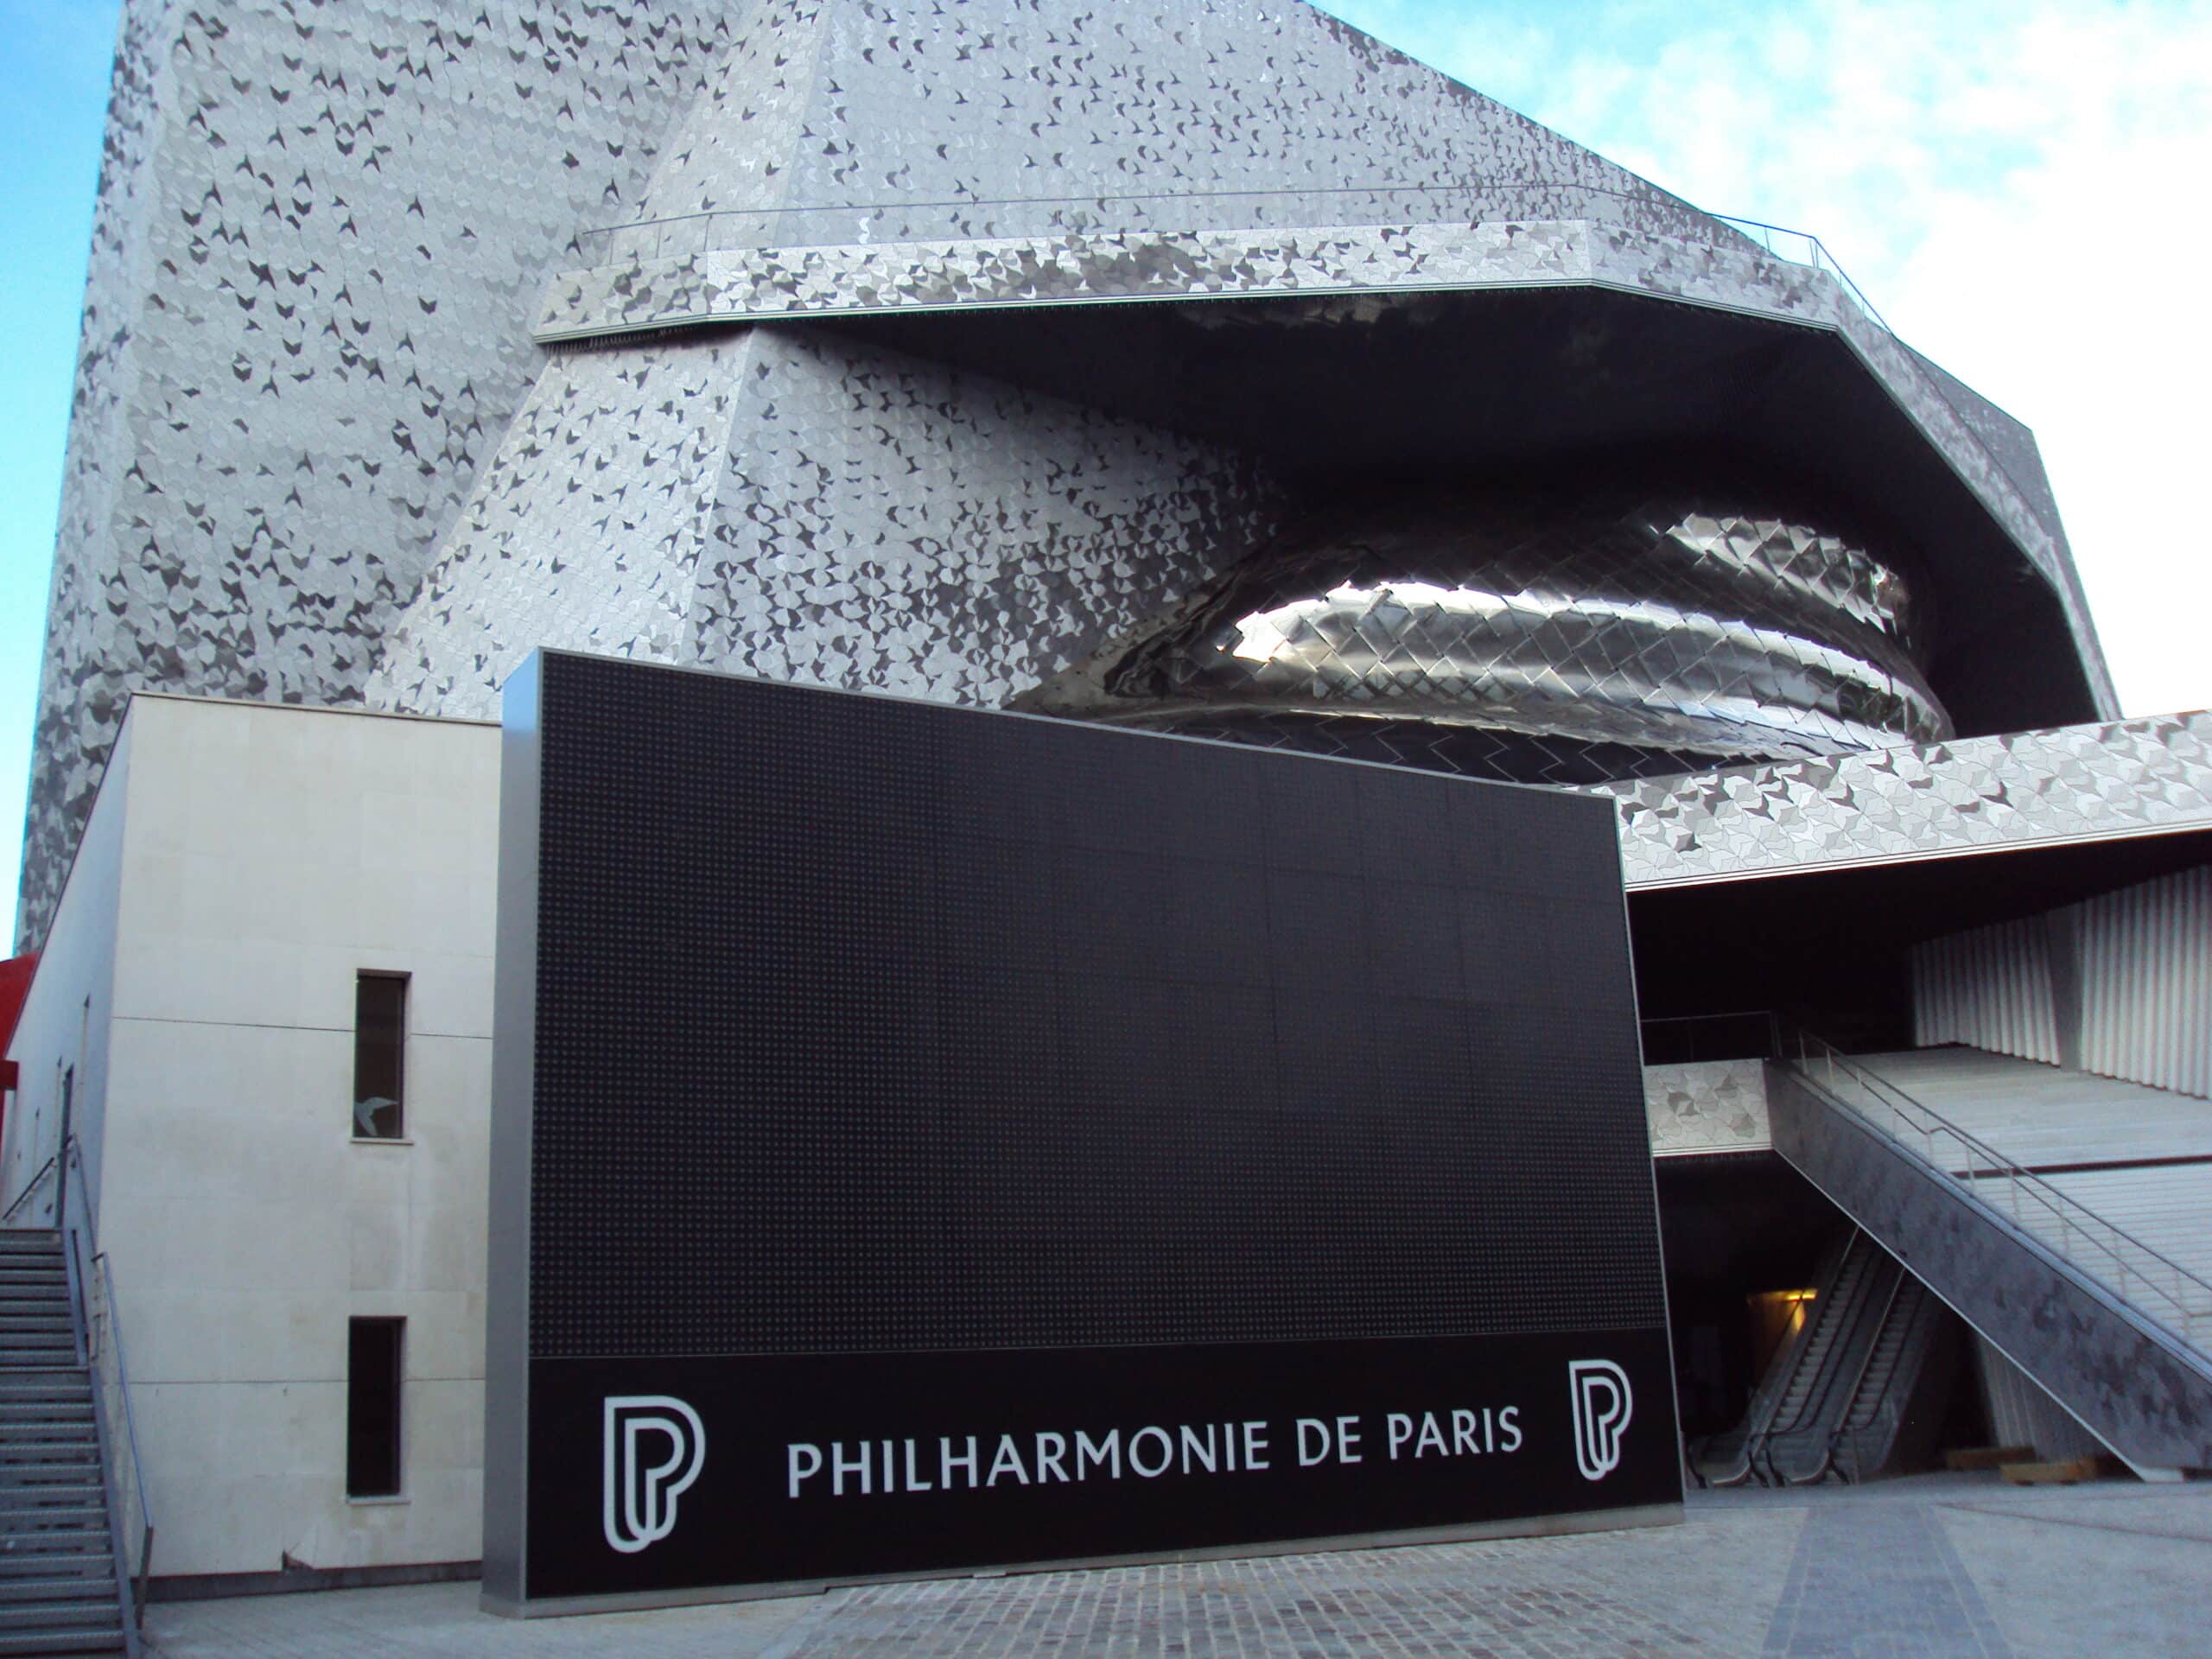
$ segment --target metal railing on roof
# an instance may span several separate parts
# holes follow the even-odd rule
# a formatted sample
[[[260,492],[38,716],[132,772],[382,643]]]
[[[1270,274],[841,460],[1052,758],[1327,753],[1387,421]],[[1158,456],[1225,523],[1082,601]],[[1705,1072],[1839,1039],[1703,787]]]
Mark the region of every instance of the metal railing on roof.
[[[1486,181],[1478,185],[1395,183],[1179,192],[1100,193],[1085,195],[986,198],[961,193],[940,199],[707,210],[585,229],[575,238],[579,254],[594,264],[657,259],[767,243],[786,247],[862,245],[881,238],[893,223],[892,240],[1085,232],[1110,228],[1188,229],[1186,204],[1244,204],[1244,228],[1319,226],[1374,216],[1371,204],[1419,200],[1422,214],[1449,213],[1455,197],[1471,219],[1499,219],[1499,205],[1521,194],[1541,204],[1525,218],[1557,218],[1563,196],[1599,196],[1656,208],[1675,200],[1662,193],[1624,190],[1593,183],[1525,180]],[[1704,212],[1679,202],[1691,225],[1697,216],[1730,227],[1777,257],[1830,274],[1872,321],[1889,331],[1878,310],[1816,234],[1748,218]],[[911,220],[942,214],[943,225],[917,231]],[[1001,218],[1027,219],[1021,228],[999,223]]]
[[[1471,184],[1376,183],[1179,192],[1103,192],[1081,195],[985,198],[961,192],[939,199],[717,209],[589,228],[576,235],[577,251],[593,264],[691,256],[722,248],[764,245],[798,247],[863,245],[872,242],[1071,234],[1124,230],[1189,231],[1194,227],[1193,204],[1237,205],[1234,228],[1307,228],[1347,223],[1560,219],[1562,201],[1579,195],[1610,198],[1663,212],[1672,207],[1687,224],[1700,216],[1698,209],[1656,190],[1639,192],[1591,183],[1551,180],[1491,181]],[[1529,204],[1527,213],[1508,211],[1516,197]]]
[[[1895,331],[1816,234],[1727,214],[1710,213],[1707,216],[1738,229],[1778,257],[1830,274],[1871,321],[1894,336]]]

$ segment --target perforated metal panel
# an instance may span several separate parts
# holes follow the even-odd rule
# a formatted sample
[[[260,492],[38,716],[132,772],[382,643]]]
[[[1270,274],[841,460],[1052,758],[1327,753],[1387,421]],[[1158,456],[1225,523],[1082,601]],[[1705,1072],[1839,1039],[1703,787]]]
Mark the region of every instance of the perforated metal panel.
[[[1605,804],[1353,765],[556,656],[545,672],[531,1351],[562,1356],[1302,1339],[1647,1325],[1660,1306],[1621,903]]]

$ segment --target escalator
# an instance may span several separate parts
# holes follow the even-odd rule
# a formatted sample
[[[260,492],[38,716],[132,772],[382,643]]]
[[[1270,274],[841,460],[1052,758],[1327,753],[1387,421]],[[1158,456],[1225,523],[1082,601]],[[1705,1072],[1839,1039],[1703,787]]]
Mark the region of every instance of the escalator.
[[[1936,1420],[1928,1395],[1948,1385],[1953,1368],[1942,1358],[1958,1339],[1939,1302],[1867,1233],[1855,1227],[1822,1265],[1810,1317],[1778,1353],[1758,1387],[1741,1425],[1707,1441],[1693,1459],[1694,1471],[1707,1485],[1808,1484],[1832,1477],[1855,1483],[1888,1471],[1923,1448],[1925,1434],[1913,1432]]]

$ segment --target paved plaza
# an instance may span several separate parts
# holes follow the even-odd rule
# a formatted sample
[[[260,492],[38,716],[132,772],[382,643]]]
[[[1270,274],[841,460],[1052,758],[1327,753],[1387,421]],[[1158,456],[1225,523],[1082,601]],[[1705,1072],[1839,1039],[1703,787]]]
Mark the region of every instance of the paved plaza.
[[[493,1659],[589,1655],[608,1659],[940,1659],[1043,1655],[1321,1659],[1332,1655],[1452,1656],[1454,1659],[1595,1659],[1600,1656],[1789,1659],[2061,1659],[2061,1656],[2198,1656],[2212,1649],[2212,1484],[2158,1488],[2117,1479],[2075,1488],[2012,1489],[1988,1475],[1940,1475],[1852,1489],[1692,1494],[1684,1526],[1632,1532],[874,1586],[787,1600],[522,1623],[479,1614],[473,1583],[155,1605],[147,1621],[151,1649],[167,1659]]]

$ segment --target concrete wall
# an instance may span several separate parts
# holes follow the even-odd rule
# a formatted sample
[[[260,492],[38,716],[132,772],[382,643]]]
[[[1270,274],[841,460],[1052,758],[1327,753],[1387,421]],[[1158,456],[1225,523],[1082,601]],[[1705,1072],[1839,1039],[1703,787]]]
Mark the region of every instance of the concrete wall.
[[[0,1205],[12,1205],[38,1169],[59,1151],[62,1135],[62,1077],[73,1070],[72,1125],[83,1147],[86,1187],[96,1194],[104,1154],[109,1069],[109,1020],[114,975],[116,926],[126,829],[126,792],[120,788],[101,791],[76,851],[51,931],[6,1055],[20,1066],[19,1084],[0,1141]],[[10,1225],[52,1225],[59,1183],[52,1177],[8,1219]],[[109,774],[119,779],[127,773],[131,747],[127,727],[112,753]]]
[[[140,697],[93,817],[119,821],[111,925],[73,887],[57,918],[50,960],[68,962],[114,941],[99,1242],[112,1259],[162,1576],[378,1566],[474,1560],[480,1552],[484,1256],[498,771],[496,728],[347,713]],[[350,1503],[345,1493],[348,1318],[405,1317],[402,1497]],[[409,973],[405,1141],[354,1141],[352,1112],[355,975],[362,969]]]

